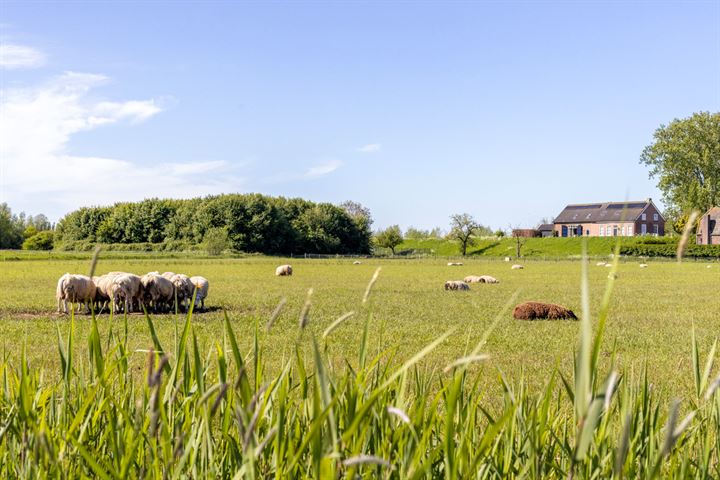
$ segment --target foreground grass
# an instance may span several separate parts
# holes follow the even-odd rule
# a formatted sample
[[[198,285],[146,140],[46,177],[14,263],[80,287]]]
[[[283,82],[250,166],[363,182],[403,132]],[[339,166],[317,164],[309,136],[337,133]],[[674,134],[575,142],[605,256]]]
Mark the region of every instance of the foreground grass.
[[[514,296],[510,295],[478,335],[437,370],[422,362],[456,334],[459,328],[441,329],[411,355],[392,357],[378,335],[371,334],[382,278],[353,301],[354,316],[331,322],[321,334],[310,327],[320,291],[302,299],[302,308],[284,307],[296,319],[284,335],[287,354],[276,369],[267,366],[268,349],[261,344],[261,329],[278,327],[279,314],[248,329],[249,347],[241,348],[237,326],[223,314],[209,348],[200,347],[197,333],[204,321],[190,314],[179,320],[172,343],[158,338],[158,324],[149,317],[134,317],[145,325],[149,353],[133,352],[129,339],[130,319],[107,318],[107,332],[102,334],[94,316],[86,335],[78,335],[74,316],[54,331],[54,356],[58,358],[57,381],[45,381],[46,370],[26,360],[34,338],[26,336],[19,363],[5,357],[0,364],[3,387],[0,402],[0,475],[6,477],[189,478],[441,478],[659,478],[704,478],[720,476],[720,378],[712,380],[715,344],[706,355],[692,333],[681,338],[690,351],[688,369],[676,369],[672,374],[690,379],[691,393],[683,406],[657,397],[645,369],[620,374],[611,351],[607,375],[602,368],[603,333],[610,324],[612,282],[592,315],[586,280],[582,280],[581,322],[574,323],[573,339],[563,347],[573,366],[570,373],[556,372],[541,378],[542,388],[534,388],[525,380],[499,377],[500,402],[489,402],[481,389],[486,373],[475,368],[498,358],[489,351],[492,337],[506,325],[505,316]],[[359,342],[349,348],[339,334],[353,322],[359,332]],[[147,358],[141,377],[132,366],[136,353]],[[344,362],[339,362],[331,352],[337,343],[343,345]],[[84,355],[77,356],[77,344],[85,344]]]

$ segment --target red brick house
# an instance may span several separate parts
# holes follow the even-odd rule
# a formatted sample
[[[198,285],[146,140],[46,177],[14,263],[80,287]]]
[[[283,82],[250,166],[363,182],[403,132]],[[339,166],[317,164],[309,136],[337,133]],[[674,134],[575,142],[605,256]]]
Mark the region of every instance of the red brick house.
[[[650,198],[644,201],[596,203],[568,205],[556,218],[554,222],[554,228],[559,237],[589,236],[593,237],[614,236],[653,235],[663,236],[665,232],[665,220]]]
[[[700,219],[696,233],[697,235],[697,244],[706,245],[720,245],[720,207],[714,207],[704,214]]]

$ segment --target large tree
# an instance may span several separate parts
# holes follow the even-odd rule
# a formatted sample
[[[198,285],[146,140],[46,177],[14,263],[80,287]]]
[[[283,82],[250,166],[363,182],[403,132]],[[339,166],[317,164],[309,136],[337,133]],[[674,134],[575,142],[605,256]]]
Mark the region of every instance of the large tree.
[[[720,113],[700,112],[684,119],[675,119],[667,125],[661,125],[653,135],[654,141],[643,150],[640,162],[650,167],[650,178],[658,178],[658,187],[662,192],[664,202],[668,208],[667,212],[672,220],[676,220],[694,210],[703,212],[713,206],[720,204]]]
[[[455,214],[450,217],[451,221],[451,230],[449,234],[451,238],[456,239],[460,242],[461,252],[464,257],[466,255],[468,247],[473,245],[474,242],[473,237],[481,226],[471,215],[467,213]]]

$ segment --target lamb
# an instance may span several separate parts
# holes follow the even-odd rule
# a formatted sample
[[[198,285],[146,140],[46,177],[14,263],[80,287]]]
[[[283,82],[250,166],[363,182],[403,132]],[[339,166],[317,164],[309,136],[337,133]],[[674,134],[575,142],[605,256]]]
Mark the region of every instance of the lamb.
[[[199,304],[202,310],[204,310],[204,299],[207,297],[209,288],[209,281],[205,278],[201,276],[194,276],[189,278],[195,287],[196,291],[195,296],[195,304],[196,308]]]
[[[91,278],[83,275],[76,275],[65,273],[58,281],[56,292],[59,313],[68,313],[68,300],[72,303],[84,304],[90,313],[90,304],[95,300],[96,290],[96,286]]]
[[[464,278],[464,283],[499,283],[499,281],[493,277],[488,275],[483,275],[479,276],[471,275]]]
[[[552,320],[559,319],[572,319],[577,320],[576,315],[570,310],[560,305],[540,302],[525,302],[516,306],[513,311],[513,318],[521,320],[550,319]]]
[[[446,281],[444,285],[445,290],[469,290],[469,285],[463,281]]]
[[[157,272],[151,272],[141,277],[141,283],[143,286],[143,301],[146,306],[152,306],[155,313],[169,308],[173,304],[175,288],[172,282],[168,279],[162,276]]]
[[[518,264],[515,264],[511,266],[511,269],[514,270],[522,269],[524,268],[523,266]]]
[[[285,264],[286,265],[281,265],[276,268],[275,275],[278,276],[291,276],[293,272],[292,267],[291,265]]]

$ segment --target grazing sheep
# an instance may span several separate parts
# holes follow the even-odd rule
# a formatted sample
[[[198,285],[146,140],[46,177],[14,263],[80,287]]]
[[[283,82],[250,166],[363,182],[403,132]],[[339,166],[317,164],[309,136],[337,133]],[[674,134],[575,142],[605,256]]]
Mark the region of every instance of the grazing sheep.
[[[199,307],[204,310],[204,299],[207,297],[209,288],[209,281],[205,278],[201,276],[194,276],[189,278],[191,282],[192,282],[196,289],[195,307],[201,306]]]
[[[175,294],[177,298],[177,306],[178,310],[182,308],[186,310],[188,309],[190,304],[195,287],[189,277],[183,274],[174,274],[171,280],[175,288]]]
[[[639,268],[647,268],[648,266],[647,264],[643,263],[639,265]]]
[[[464,264],[460,262],[450,262],[446,264],[448,265],[446,266],[461,266]]]
[[[134,274],[118,272],[111,272],[111,283],[110,292],[115,294],[112,297],[117,312],[123,306],[123,311],[130,313],[141,308],[143,293],[143,288],[140,277]],[[123,288],[117,288],[118,285]]]
[[[82,304],[86,306],[89,313],[90,311],[90,304],[95,300],[96,290],[96,286],[91,278],[83,275],[76,275],[65,273],[58,281],[56,292],[59,313],[68,313],[68,302]]]
[[[151,272],[141,277],[141,282],[143,286],[143,302],[146,307],[152,306],[154,312],[157,313],[165,310],[169,310],[174,301],[174,296],[175,288],[172,282],[168,279],[162,276],[157,272]]]
[[[469,290],[469,285],[463,281],[446,281],[444,285],[445,290]]]
[[[488,275],[483,275],[479,276],[471,275],[464,278],[464,282],[469,283],[499,283],[499,281],[493,277]]]
[[[357,260],[353,262],[353,265],[360,265],[362,262],[358,260]]]
[[[521,320],[550,319],[572,319],[577,320],[576,315],[570,310],[560,305],[540,302],[526,302],[516,306],[513,311],[513,318]]]
[[[515,264],[511,266],[511,269],[514,270],[522,269],[524,268],[523,266],[518,264]]]
[[[607,262],[600,262],[596,263],[596,266],[603,267],[601,266],[606,266],[607,264]]]
[[[291,265],[287,264],[283,265],[281,265],[276,268],[275,275],[278,276],[291,276],[293,272],[292,267]]]
[[[611,263],[607,263],[605,266],[605,267],[610,268],[612,267],[612,264]]]

